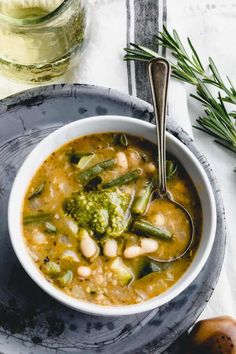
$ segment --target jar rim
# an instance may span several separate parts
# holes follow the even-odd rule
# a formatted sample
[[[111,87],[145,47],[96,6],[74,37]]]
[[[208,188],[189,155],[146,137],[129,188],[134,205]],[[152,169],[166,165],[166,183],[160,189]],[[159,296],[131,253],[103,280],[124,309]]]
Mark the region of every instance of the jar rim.
[[[7,15],[3,15],[0,11],[0,21],[3,21],[8,24],[14,26],[21,26],[19,27],[26,26],[30,26],[42,24],[56,17],[62,13],[66,7],[68,7],[73,0],[63,0],[63,2],[53,10],[47,14],[40,17],[34,18],[36,19],[21,19],[15,18]]]

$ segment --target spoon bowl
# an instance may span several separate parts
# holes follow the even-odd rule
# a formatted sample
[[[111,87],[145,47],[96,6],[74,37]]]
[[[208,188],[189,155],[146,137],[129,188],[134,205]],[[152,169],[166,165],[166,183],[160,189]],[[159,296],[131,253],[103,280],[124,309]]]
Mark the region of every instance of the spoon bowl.
[[[152,253],[147,257],[151,259],[158,262],[167,263],[173,262],[181,258],[186,254],[187,254],[191,247],[193,242],[194,229],[194,225],[192,221],[191,216],[187,210],[180,204],[175,201],[169,197],[164,197],[155,200],[159,204],[164,203],[175,215],[177,222],[184,226],[178,228],[178,232],[172,232],[172,238],[168,241],[164,240],[159,242],[159,247],[156,253]]]

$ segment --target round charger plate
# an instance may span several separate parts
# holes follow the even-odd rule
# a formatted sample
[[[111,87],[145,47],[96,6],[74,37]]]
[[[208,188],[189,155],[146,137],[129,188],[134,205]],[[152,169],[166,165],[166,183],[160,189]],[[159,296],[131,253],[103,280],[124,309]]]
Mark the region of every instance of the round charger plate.
[[[197,319],[210,297],[218,279],[223,261],[225,245],[225,215],[219,188],[209,165],[204,156],[198,151],[190,137],[169,117],[167,124],[168,130],[184,143],[197,157],[207,173],[213,188],[217,206],[217,232],[212,252],[204,268],[192,284],[174,300],[158,309],[142,314],[120,318],[91,316],[74,311],[58,303],[43,292],[26,274],[16,258],[10,243],[7,226],[7,209],[9,193],[16,173],[26,156],[40,140],[59,127],[69,122],[91,116],[108,114],[134,117],[152,122],[153,118],[151,105],[141,100],[104,88],[82,85],[53,85],[34,89],[10,97],[1,101],[0,108],[0,235],[0,352],[6,354],[70,353],[138,354],[147,353],[180,353],[177,340]]]

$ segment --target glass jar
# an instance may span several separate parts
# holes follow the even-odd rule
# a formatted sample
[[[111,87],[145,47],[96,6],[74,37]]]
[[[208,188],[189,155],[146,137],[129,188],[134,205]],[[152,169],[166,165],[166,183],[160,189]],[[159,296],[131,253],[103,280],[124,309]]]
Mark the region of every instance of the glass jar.
[[[39,83],[52,80],[69,70],[79,60],[78,55],[80,54],[86,33],[86,5],[84,0],[0,0],[0,73],[9,77],[15,80],[20,80],[26,82]]]

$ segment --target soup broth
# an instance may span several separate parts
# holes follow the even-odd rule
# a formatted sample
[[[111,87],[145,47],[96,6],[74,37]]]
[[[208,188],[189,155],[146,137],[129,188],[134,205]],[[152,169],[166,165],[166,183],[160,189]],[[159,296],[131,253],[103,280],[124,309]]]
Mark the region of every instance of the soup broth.
[[[195,230],[194,241],[191,248],[184,257],[172,263],[152,261],[151,256],[165,259],[184,249],[189,241],[189,225],[167,201],[156,198],[158,176],[157,149],[155,145],[142,138],[123,134],[109,133],[92,135],[79,138],[63,146],[46,159],[33,178],[26,194],[23,209],[23,227],[25,240],[30,254],[37,266],[49,282],[70,296],[102,305],[128,305],[145,301],[164,292],[182,276],[192,262],[200,240],[202,223],[202,214],[200,202],[197,192],[189,176],[179,162],[173,156],[168,156],[167,167],[168,188],[174,200],[182,204],[192,216]]]

